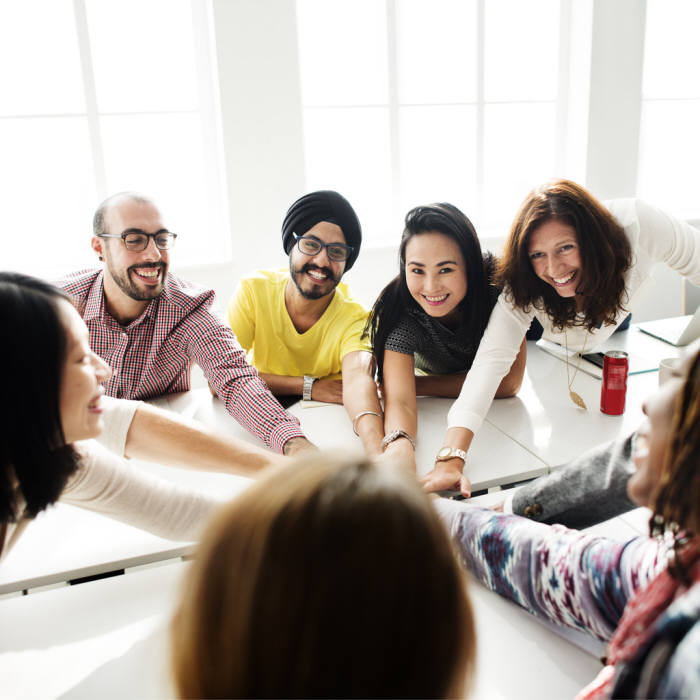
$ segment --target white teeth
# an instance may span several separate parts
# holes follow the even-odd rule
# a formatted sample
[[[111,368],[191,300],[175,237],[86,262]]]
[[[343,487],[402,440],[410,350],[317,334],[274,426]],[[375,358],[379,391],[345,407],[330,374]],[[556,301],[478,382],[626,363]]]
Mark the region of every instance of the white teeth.
[[[445,299],[449,295],[446,294],[439,296],[430,296],[424,295],[427,301],[435,303],[435,302],[439,302]]]
[[[313,270],[309,270],[308,273],[311,276],[315,279],[321,280],[326,278],[325,274],[318,271]]]
[[[158,269],[150,269],[146,270],[137,270],[138,274],[141,276],[155,279],[159,276],[160,272]]]
[[[566,277],[560,278],[551,278],[558,284],[564,284],[568,282],[573,278],[576,273],[575,271],[571,273]]]

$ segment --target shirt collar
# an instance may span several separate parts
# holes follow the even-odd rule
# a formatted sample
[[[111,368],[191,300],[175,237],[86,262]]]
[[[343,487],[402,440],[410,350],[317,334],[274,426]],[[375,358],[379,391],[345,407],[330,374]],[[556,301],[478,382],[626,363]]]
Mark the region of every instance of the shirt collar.
[[[90,289],[87,299],[83,316],[85,321],[92,320],[97,320],[105,324],[109,322],[120,325],[109,313],[106,308],[104,289],[104,272],[102,269],[98,274],[93,284]],[[152,319],[155,317],[160,296],[148,302],[149,303],[140,316],[130,323],[126,327],[133,327],[139,325],[147,318]]]

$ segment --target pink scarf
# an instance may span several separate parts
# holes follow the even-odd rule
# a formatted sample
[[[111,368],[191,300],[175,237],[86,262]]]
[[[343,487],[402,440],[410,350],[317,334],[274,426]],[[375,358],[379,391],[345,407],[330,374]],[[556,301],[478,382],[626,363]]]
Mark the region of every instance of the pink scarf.
[[[655,633],[655,623],[677,597],[687,591],[689,587],[672,576],[666,568],[644,589],[633,596],[628,602],[614,634],[608,646],[608,655],[606,665],[594,680],[577,694],[576,700],[599,700],[610,697],[613,690],[616,664],[632,661]],[[700,580],[700,546],[697,538],[693,538],[680,552],[678,556],[682,569],[686,574],[691,586]]]

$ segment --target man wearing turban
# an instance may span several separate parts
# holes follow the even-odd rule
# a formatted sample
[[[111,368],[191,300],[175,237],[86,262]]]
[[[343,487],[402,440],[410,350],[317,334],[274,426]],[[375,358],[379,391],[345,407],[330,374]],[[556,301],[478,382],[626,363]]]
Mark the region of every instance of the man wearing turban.
[[[359,303],[352,299],[345,284],[341,282],[343,274],[353,266],[359,254],[362,238],[360,223],[352,207],[344,197],[333,191],[317,191],[301,197],[287,211],[282,228],[283,247],[289,258],[289,268],[258,270],[242,278],[229,304],[228,317],[231,327],[252,363],[275,395],[301,395],[303,399],[334,403],[343,403],[368,454],[380,454],[383,434],[383,419],[373,375],[374,365],[368,340],[361,338],[368,314]]]

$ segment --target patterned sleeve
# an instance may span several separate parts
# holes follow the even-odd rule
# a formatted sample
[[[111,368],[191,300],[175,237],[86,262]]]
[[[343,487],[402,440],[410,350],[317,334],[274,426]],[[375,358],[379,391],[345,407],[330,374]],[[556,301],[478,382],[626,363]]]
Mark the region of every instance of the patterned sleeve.
[[[586,631],[603,640],[608,640],[614,632],[629,598],[658,574],[664,563],[657,540],[641,537],[622,543],[593,536],[557,525],[549,526],[516,516],[506,515],[444,499],[437,499],[436,508],[447,524],[458,553],[467,569],[488,588],[513,601],[533,614],[555,623]]]
[[[186,351],[201,368],[205,376],[234,419],[273,450],[282,452],[284,444],[293,437],[304,437],[298,419],[284,410],[254,369],[248,362],[231,329],[203,305],[188,315],[187,345]]]
[[[396,326],[388,334],[384,349],[389,350],[403,354],[412,355],[419,350],[418,341],[421,331],[418,325],[409,316],[404,315]]]

